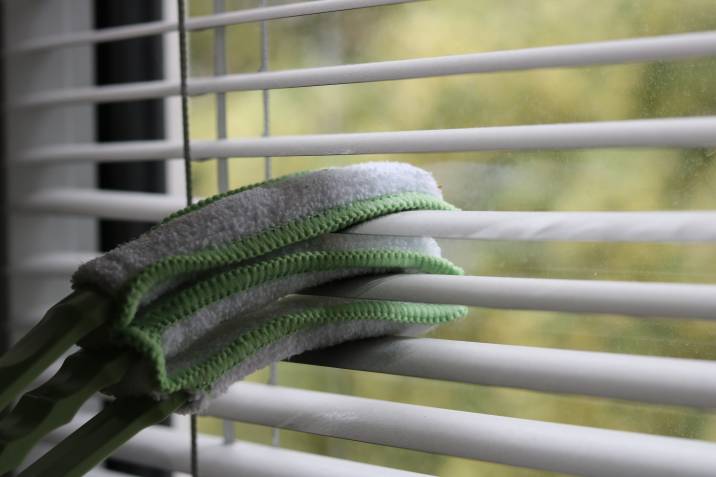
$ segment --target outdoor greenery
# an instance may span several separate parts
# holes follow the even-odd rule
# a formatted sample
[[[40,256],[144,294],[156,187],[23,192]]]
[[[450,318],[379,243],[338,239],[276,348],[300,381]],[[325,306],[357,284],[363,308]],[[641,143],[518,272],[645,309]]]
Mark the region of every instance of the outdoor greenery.
[[[716,113],[716,60],[697,59],[675,62],[532,71],[271,91],[271,132],[275,135],[471,127],[706,115]],[[270,69],[281,69],[456,54],[604,40],[716,29],[716,3],[711,0],[437,0],[270,22]],[[466,210],[673,210],[716,208],[716,163],[714,150],[612,150],[505,152],[348,157],[274,158],[271,171],[276,176],[301,170],[372,160],[410,161],[435,173],[449,201]],[[281,364],[278,382],[289,386],[492,414],[716,441],[716,414],[689,409],[449,383]],[[474,275],[715,283],[716,247],[708,245],[444,241],[444,254]],[[539,312],[474,309],[469,317],[432,333],[440,338],[535,346],[708,359],[716,359],[716,326],[707,322]],[[282,431],[280,440],[285,447],[444,476],[545,476],[553,474]],[[261,92],[228,93],[229,135],[234,138],[260,136],[262,125]],[[227,30],[230,73],[257,71],[260,60],[259,25],[232,26]],[[214,96],[192,99],[192,138],[213,139],[216,133]],[[192,76],[212,75],[213,32],[191,34]],[[232,188],[264,179],[264,158],[231,160],[230,167]],[[215,160],[195,167],[196,193],[205,196],[216,192]],[[270,443],[270,429],[237,424],[239,439]],[[212,0],[191,0],[192,15],[211,13]],[[226,1],[228,9],[256,7],[260,1]],[[205,418],[203,429],[220,433],[220,423]],[[250,379],[266,381],[265,370]]]

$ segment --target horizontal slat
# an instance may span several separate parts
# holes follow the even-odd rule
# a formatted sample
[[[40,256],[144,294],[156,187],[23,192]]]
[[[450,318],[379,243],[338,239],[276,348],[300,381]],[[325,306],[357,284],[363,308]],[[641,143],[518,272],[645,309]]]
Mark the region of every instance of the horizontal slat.
[[[246,476],[259,477],[362,477],[366,476],[389,477],[424,477],[427,475],[316,455],[246,442],[239,442],[226,446],[221,439],[204,435],[199,435],[198,443],[200,476],[205,477]],[[188,433],[182,432],[159,426],[152,426],[139,433],[114,453],[113,457],[127,462],[180,472],[190,473],[190,454]],[[54,443],[58,442],[79,426],[81,420],[86,420],[87,416],[83,415],[71,424],[55,431],[48,436],[47,441]]]
[[[409,3],[417,0],[315,0],[306,2],[294,2],[289,4],[250,9],[245,9],[224,13],[191,18],[187,22],[187,28],[192,31],[243,23],[256,22],[316,14],[335,12],[372,7]]]
[[[354,234],[408,236],[430,236],[436,238],[457,239],[534,241],[547,240],[621,242],[703,242],[716,241],[716,212],[706,211],[603,212],[527,212],[465,211],[446,212],[442,211],[410,211],[386,216],[356,226],[346,231]]]
[[[241,10],[190,18],[186,22],[186,30],[194,31],[216,27],[317,14],[386,5],[405,3],[415,0],[313,0],[315,1],[296,2],[291,4]],[[177,30],[177,23],[173,21],[156,21],[125,26],[86,31],[29,39],[9,49],[8,52],[13,54],[37,51],[54,48],[112,41],[156,35]]]
[[[671,60],[693,57],[716,56],[716,32],[705,32],[591,43],[415,59],[233,75],[192,79],[188,84],[188,94],[195,95],[218,92],[261,90],[410,79],[465,74],[488,73],[562,67],[579,67],[583,66]],[[36,93],[19,99],[14,106],[31,107],[80,102],[101,102],[146,99],[179,94],[179,84],[175,81],[152,81],[132,84],[57,90]]]
[[[531,150],[554,149],[661,147],[696,148],[716,146],[716,117],[680,118],[494,127],[459,129],[318,135],[282,136],[233,140],[197,141],[192,143],[192,157],[199,159],[222,157],[308,156],[454,152],[500,150]],[[28,149],[13,163],[24,165],[65,162],[141,161],[151,159],[165,159],[181,157],[182,145],[175,141],[130,141],[114,144],[59,144]]]
[[[98,256],[98,253],[86,252],[55,252],[45,254],[37,255],[18,265],[11,268],[11,273],[15,274],[30,275],[52,276],[52,277],[69,275],[73,272],[82,264]]]
[[[100,468],[96,468],[88,472],[84,477],[131,477],[131,475],[114,471],[109,470]]]
[[[26,197],[21,201],[13,204],[15,209],[43,213],[57,213],[79,215],[85,215],[110,219],[154,222],[161,219],[185,206],[186,202],[182,197],[153,193],[114,191],[87,189],[74,189],[54,188],[38,192]]]
[[[473,211],[413,211],[394,214],[363,223],[344,232],[354,234],[404,236],[426,236],[449,239],[536,241],[545,240],[622,242],[710,242],[716,240],[716,212],[706,211],[596,212],[523,212]],[[150,221],[158,221],[185,205],[182,198],[156,194],[86,189],[47,189],[17,204],[18,208],[37,212],[70,214],[135,221],[138,217]],[[71,257],[62,257],[66,261]]]
[[[304,354],[291,359],[292,362],[474,384],[520,388],[546,392],[553,392],[615,398],[651,403],[709,408],[716,408],[716,362],[658,357],[650,357],[446,340],[391,337],[372,340],[363,340]]]
[[[208,413],[216,417],[396,447],[579,475],[637,477],[701,477],[712,476],[716,463],[716,445],[711,443],[511,418],[389,402],[243,382],[237,384],[211,404]]]
[[[469,306],[504,309],[519,309],[582,313],[619,314],[637,316],[707,319],[716,319],[716,286],[710,285],[550,279],[412,274],[400,274],[375,277],[365,277],[339,282],[307,291],[316,295],[354,298],[454,304]]]

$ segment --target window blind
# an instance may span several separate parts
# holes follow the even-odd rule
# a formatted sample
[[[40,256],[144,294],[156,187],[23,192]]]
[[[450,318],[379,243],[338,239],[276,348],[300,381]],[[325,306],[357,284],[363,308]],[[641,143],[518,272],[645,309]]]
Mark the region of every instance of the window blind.
[[[171,102],[179,93],[179,79],[171,66],[162,80],[103,86],[93,85],[89,52],[94,44],[164,34],[168,63],[176,62],[175,38],[177,23],[171,1],[165,2],[165,20],[93,31],[90,2],[63,0],[39,6],[32,2],[5,2],[8,162],[11,172],[11,240],[12,314],[18,334],[31,325],[65,290],[67,278],[79,264],[97,255],[95,219],[156,221],[185,205],[182,195],[98,190],[91,174],[97,163],[177,159],[183,147],[170,123],[167,139],[104,144],[93,141],[94,107],[101,103],[163,98]],[[226,93],[499,73],[546,69],[668,62],[716,57],[716,32],[696,32],[443,56],[270,71],[265,61],[259,72],[228,74],[224,55],[232,53],[222,29],[231,26],[357,9],[414,8],[408,0],[317,0],[229,11],[218,1],[213,14],[191,17],[186,25],[188,31],[216,29],[214,77],[190,77],[187,90],[192,96],[217,95],[217,139],[191,141],[194,160],[265,157],[390,155],[492,151],[528,151],[627,148],[708,148],[716,146],[716,116],[673,117],[439,129],[270,136],[266,126],[261,137],[228,137]],[[208,413],[217,418],[399,448],[576,475],[711,476],[716,468],[716,445],[712,442],[469,412],[242,381],[212,404]],[[649,356],[426,338],[389,337],[310,353],[293,359],[295,363],[461,383],[705,409],[716,407],[715,364],[710,360]],[[690,283],[482,276],[403,275],[362,278],[307,291],[316,295],[461,304],[486,309],[553,311],[568,314],[617,314],[648,321],[659,317],[712,321],[716,316],[716,285]],[[648,242],[694,247],[716,243],[716,210],[623,211],[498,211],[468,210],[457,212],[408,212],[377,219],[344,232],[356,234],[417,236],[474,241],[538,242],[544,241],[642,244]],[[424,474],[241,441],[202,434],[199,441],[201,475],[368,475],[403,476]],[[149,428],[118,450],[118,459],[177,472],[189,472],[189,440],[181,425],[177,428]],[[81,415],[72,424],[53,433],[46,444],[56,442],[84,422]],[[227,185],[227,161],[219,161],[219,189]],[[96,475],[119,474],[97,468]],[[451,7],[431,1],[435,9]]]

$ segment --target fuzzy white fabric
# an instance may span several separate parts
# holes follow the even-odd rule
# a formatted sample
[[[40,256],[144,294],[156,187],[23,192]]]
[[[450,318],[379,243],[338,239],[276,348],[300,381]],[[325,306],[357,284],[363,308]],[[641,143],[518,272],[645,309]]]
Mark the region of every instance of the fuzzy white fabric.
[[[415,192],[443,198],[430,173],[404,163],[367,163],[341,168],[327,169],[251,189],[225,198],[163,224],[134,241],[124,245],[80,267],[73,278],[74,287],[92,286],[113,295],[141,270],[163,258],[224,245],[250,235],[359,200],[407,192]],[[290,294],[330,281],[368,273],[407,272],[413,271],[359,268],[306,273],[283,277],[217,301],[167,328],[162,335],[162,346],[170,376],[197,365],[207,357],[224,348],[244,333],[276,317],[300,310],[346,303],[351,300],[320,297],[303,297]],[[185,407],[184,412],[201,410],[209,397],[222,393],[233,382],[269,364],[308,350],[334,345],[349,340],[427,328],[386,321],[359,320],[327,325],[294,334],[260,350],[229,371],[213,385],[209,392],[195,394],[193,402]],[[426,238],[378,237],[338,234],[326,234],[244,262],[237,266],[243,267],[281,256],[310,251],[396,250],[413,251],[432,256],[440,256],[441,252],[434,240]],[[109,391],[119,395],[145,393],[153,388],[152,371],[145,362],[138,362],[127,374],[121,383]],[[170,287],[190,285],[211,275],[184,277],[185,283],[167,283],[148,296],[177,293]],[[140,323],[146,309],[140,311],[135,319]]]
[[[238,322],[232,326],[249,326],[243,315],[275,301],[284,296],[331,281],[372,273],[387,273],[387,269],[352,268],[340,270],[298,274],[272,281],[233,295],[203,308],[193,315],[182,320],[165,330],[162,336],[162,349],[169,360],[189,344],[199,339],[222,322],[232,319]],[[328,234],[284,249],[282,255],[311,251],[395,250],[413,251],[432,256],[440,256],[440,248],[434,240],[429,238],[368,236]]]
[[[197,392],[192,395],[192,400],[177,412],[184,413],[199,413],[206,409],[211,399],[222,394],[235,382],[272,363],[292,357],[305,351],[337,345],[346,341],[403,333],[411,329],[427,329],[427,327],[417,327],[389,321],[363,320],[355,320],[326,325],[295,333],[261,349],[224,374],[208,392]],[[332,306],[352,301],[322,297],[291,296],[261,311],[255,320],[261,322],[274,317],[318,307]],[[187,366],[193,365],[193,357],[202,350],[187,350],[188,352],[180,359],[174,359],[168,368],[170,373],[176,372]]]
[[[312,308],[349,303],[350,299],[291,295],[297,292],[326,282],[358,275],[383,273],[395,270],[355,268],[326,272],[304,273],[286,277],[237,293],[204,308],[166,329],[162,336],[162,346],[166,359],[167,370],[170,375],[197,365],[217,350],[225,348],[240,335],[278,316]],[[426,327],[379,321],[362,321],[358,323],[349,322],[317,328],[290,336],[260,351],[230,371],[214,384],[210,392],[196,394],[196,401],[183,411],[192,412],[202,406],[209,395],[216,396],[238,379],[269,363],[281,360],[301,352],[354,339],[427,329]],[[291,253],[311,251],[390,250],[412,251],[431,256],[440,256],[441,251],[434,239],[414,237],[393,237],[329,234],[289,247]],[[120,395],[145,393],[152,388],[151,371],[144,362],[138,362],[127,374],[120,385],[111,388],[111,392]]]
[[[278,341],[262,349],[223,375],[221,379],[217,381],[210,391],[194,393],[190,402],[177,411],[182,414],[194,414],[203,412],[208,407],[210,400],[223,394],[232,384],[261,369],[275,362],[290,358],[305,351],[329,347],[343,343],[347,341],[398,334],[405,330],[405,325],[389,321],[357,320],[353,321],[332,324],[313,329],[292,334],[290,337]]]
[[[405,163],[377,162],[320,170],[310,174],[293,177],[271,184],[259,186],[222,199],[157,227],[133,241],[123,245],[81,266],[73,276],[73,286],[97,288],[114,296],[129,279],[148,266],[164,258],[226,244],[237,239],[329,209],[359,200],[406,192],[418,192],[442,198],[441,193],[434,180],[428,172]]]

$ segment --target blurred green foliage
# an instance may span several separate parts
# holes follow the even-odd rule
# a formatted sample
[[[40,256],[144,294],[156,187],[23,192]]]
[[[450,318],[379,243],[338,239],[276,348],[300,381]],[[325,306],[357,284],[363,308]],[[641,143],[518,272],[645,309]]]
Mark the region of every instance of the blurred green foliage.
[[[470,127],[704,115],[716,114],[716,60],[697,59],[673,62],[532,71],[271,91],[271,128],[274,135]],[[716,3],[711,0],[501,0],[435,0],[270,22],[270,69],[280,69],[456,54],[716,29]],[[655,210],[716,209],[714,150],[614,150],[501,152],[351,157],[274,158],[273,175],[368,160],[405,160],[432,171],[443,187],[447,200],[468,210]],[[283,364],[279,366],[280,382],[285,385],[477,412],[716,441],[716,414],[695,410],[430,381]],[[443,241],[444,253],[472,274],[485,275],[715,283],[716,247],[705,245],[479,242]],[[468,318],[434,331],[440,338],[626,353],[716,359],[716,326],[707,322],[475,309]],[[280,436],[285,447],[445,476],[544,476],[553,474],[283,431]],[[236,138],[261,135],[261,92],[228,93],[229,135]],[[257,71],[260,60],[259,25],[253,24],[227,28],[230,73]],[[211,95],[192,99],[192,138],[215,138],[215,100]],[[213,31],[191,35],[192,75],[212,75]],[[264,179],[264,158],[231,160],[230,171],[232,188]],[[196,166],[194,178],[198,195],[216,193],[215,161]],[[271,430],[255,426],[237,425],[239,438],[269,443]],[[192,15],[211,14],[211,0],[191,0]],[[229,9],[256,7],[259,1],[226,1]],[[205,418],[203,429],[219,433],[220,424]],[[265,370],[250,378],[265,381]]]

